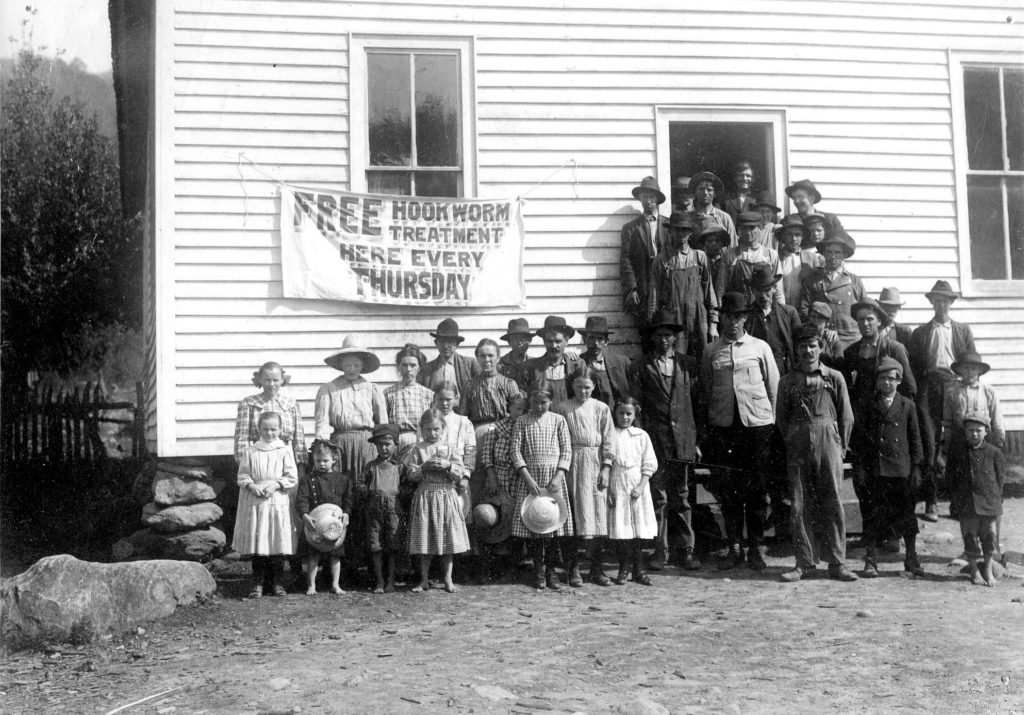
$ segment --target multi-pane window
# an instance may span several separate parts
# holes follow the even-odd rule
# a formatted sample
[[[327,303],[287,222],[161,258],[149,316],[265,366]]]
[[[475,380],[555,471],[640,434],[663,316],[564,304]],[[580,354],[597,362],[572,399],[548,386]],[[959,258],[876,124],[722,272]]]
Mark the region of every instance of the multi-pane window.
[[[964,66],[963,77],[966,140],[968,165],[966,175],[970,238],[971,274],[975,280],[1024,280],[1024,67]]]
[[[373,193],[424,196],[455,197],[464,194],[463,179],[461,81],[460,55],[458,51],[403,51],[388,49],[366,50],[367,74],[368,161],[366,180],[368,190]]]

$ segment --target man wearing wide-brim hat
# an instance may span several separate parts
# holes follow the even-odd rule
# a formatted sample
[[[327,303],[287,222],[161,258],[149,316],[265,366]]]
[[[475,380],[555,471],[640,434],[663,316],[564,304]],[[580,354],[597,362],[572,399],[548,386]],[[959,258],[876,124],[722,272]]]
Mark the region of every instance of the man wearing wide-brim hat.
[[[443,383],[448,382],[457,385],[460,395],[464,393],[471,379],[480,373],[480,367],[476,360],[459,354],[456,347],[466,339],[460,333],[459,325],[454,319],[446,318],[439,323],[436,331],[430,333],[438,350],[438,354],[436,358],[426,363],[417,375],[417,382],[429,389],[434,390]]]
[[[724,186],[721,180],[712,172],[702,171],[691,177],[689,187],[694,196],[694,206],[691,216],[694,223],[694,235],[701,235],[704,227],[710,223],[715,223],[721,225],[729,236],[729,245],[735,245],[737,241],[737,235],[735,225],[729,214],[713,205],[716,197],[723,197],[724,191]]]
[[[781,275],[778,253],[768,245],[761,242],[760,215],[756,212],[744,212],[738,216],[739,244],[726,249],[716,287],[716,294],[722,295],[727,292],[738,292],[743,294],[748,303],[753,301],[753,293],[750,287],[750,280],[756,267],[764,265],[769,266],[772,275]],[[773,286],[773,302],[785,303],[785,297],[780,284],[776,282]]]
[[[711,462],[724,467],[719,492],[730,551],[719,561],[719,568],[727,570],[744,562],[743,544],[747,547],[747,563],[757,571],[766,567],[758,547],[764,538],[767,470],[770,463],[770,445],[774,422],[779,373],[771,348],[767,343],[746,333],[745,324],[750,308],[743,294],[727,291],[722,297],[720,307],[720,338],[709,346],[702,361],[701,380],[707,414],[707,424],[701,444],[712,454],[704,456]]]
[[[585,327],[579,331],[588,349],[579,356],[593,376],[595,385],[592,397],[606,403],[610,408],[614,408],[616,401],[630,393],[627,373],[631,362],[628,357],[607,351],[611,333],[605,316],[590,315],[586,317]]]
[[[639,185],[633,188],[632,194],[640,203],[642,211],[641,215],[629,221],[622,227],[620,253],[620,279],[624,310],[635,317],[638,325],[643,325],[650,316],[650,284],[651,270],[655,257],[668,245],[667,220],[659,214],[659,207],[666,199],[654,177],[648,176],[643,179]]]
[[[650,483],[658,526],[654,557],[649,565],[652,570],[660,570],[669,556],[690,570],[700,568],[700,563],[694,555],[695,537],[691,519],[691,504],[695,502],[695,483],[692,479],[693,463],[701,457],[697,444],[697,430],[693,403],[699,364],[693,357],[678,352],[675,347],[676,337],[684,328],[670,311],[659,311],[642,333],[649,350],[632,367],[629,380],[633,394],[639,398],[642,410],[639,415],[640,424],[650,436],[659,468]]]
[[[817,211],[815,205],[821,201],[822,195],[810,179],[802,179],[786,187],[785,192],[792,201],[799,215],[803,218],[817,213],[824,217],[827,234],[832,235],[843,230],[843,225],[836,214]]]
[[[573,396],[572,383],[575,377],[585,374],[586,367],[580,358],[568,355],[566,349],[568,342],[575,334],[575,329],[568,325],[562,316],[550,315],[545,318],[544,324],[535,334],[544,341],[545,354],[527,361],[524,371],[530,385],[542,380],[546,381],[552,393],[552,402],[557,403]]]
[[[813,270],[804,282],[801,292],[801,300],[798,309],[802,319],[806,321],[810,307],[815,301],[828,302],[834,315],[828,326],[838,334],[840,344],[843,350],[859,338],[859,332],[851,313],[852,306],[866,297],[867,293],[860,278],[845,268],[845,261],[855,253],[856,245],[852,237],[842,230],[819,242],[815,247],[824,258],[824,266]]]
[[[883,323],[883,334],[909,348],[912,331],[910,327],[896,322],[896,316],[904,304],[898,287],[884,287],[881,292],[877,301],[886,314],[886,319]]]
[[[947,389],[955,386],[957,378],[951,369],[956,356],[968,351],[976,351],[971,327],[950,319],[950,307],[959,297],[947,281],[939,279],[925,296],[933,305],[934,318],[912,331],[908,349],[911,368],[919,382],[917,401],[928,469],[922,484],[922,496],[925,502],[925,520],[938,521],[937,498],[938,481],[944,477],[945,465],[937,448],[941,440],[942,407]]]
[[[516,382],[524,393],[528,388],[529,377],[525,372],[526,363],[528,359],[527,354],[535,332],[530,328],[527,318],[515,318],[508,321],[507,332],[499,338],[509,344],[510,350],[500,357],[498,364],[498,372]]]

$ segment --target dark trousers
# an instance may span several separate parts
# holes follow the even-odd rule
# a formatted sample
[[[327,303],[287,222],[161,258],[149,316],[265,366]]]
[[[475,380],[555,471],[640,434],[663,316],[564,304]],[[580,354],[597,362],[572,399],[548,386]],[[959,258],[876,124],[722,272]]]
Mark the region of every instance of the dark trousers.
[[[945,478],[943,473],[936,473],[933,467],[941,435],[942,413],[946,389],[956,383],[956,378],[952,373],[932,372],[927,374],[917,396],[917,405],[921,436],[924,448],[926,468],[922,480],[920,497],[928,503],[934,503],[937,498],[939,481]]]
[[[766,478],[770,463],[772,425],[744,427],[737,417],[730,427],[709,426],[707,436],[716,463],[724,468],[718,491],[726,533],[730,545],[744,543],[744,525],[746,528],[746,544],[754,548],[763,540],[766,514]]]
[[[888,477],[868,476],[859,491],[859,495],[864,523],[864,533],[868,548],[874,548],[878,543],[891,538],[903,537],[910,544],[919,532],[918,522],[915,514],[916,496],[910,488],[909,479]]]
[[[668,554],[672,542],[677,550],[694,549],[695,537],[692,525],[692,503],[696,498],[696,484],[692,479],[692,463],[675,460],[667,460],[651,480],[652,494],[658,526],[658,532],[655,542],[655,552]]]

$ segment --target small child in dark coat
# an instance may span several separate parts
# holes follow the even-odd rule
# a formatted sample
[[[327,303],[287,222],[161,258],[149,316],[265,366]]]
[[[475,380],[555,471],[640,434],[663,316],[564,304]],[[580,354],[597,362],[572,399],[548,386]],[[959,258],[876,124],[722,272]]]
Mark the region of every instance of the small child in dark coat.
[[[310,469],[299,481],[296,506],[305,524],[312,527],[313,523],[309,513],[318,506],[329,503],[340,507],[347,517],[351,517],[353,493],[352,477],[334,470],[341,461],[336,447],[324,440],[315,440],[309,452]],[[308,581],[306,595],[316,595],[316,580],[321,559],[325,554],[303,538],[299,550],[299,555],[303,557]],[[341,559],[345,553],[343,544],[326,554],[329,558],[332,594],[344,594],[340,586]]]
[[[1006,469],[1002,451],[985,440],[991,424],[987,414],[975,413],[964,416],[963,423],[966,441],[951,444],[947,473],[952,493],[951,509],[958,515],[969,565],[972,584],[990,586],[996,585],[993,563],[997,541],[997,519],[1002,515],[1002,493]],[[985,561],[979,572],[978,557],[983,555]]]
[[[405,514],[399,499],[400,488],[407,482],[407,468],[398,458],[399,429],[395,424],[382,424],[375,427],[370,440],[376,447],[378,456],[364,467],[359,489],[366,491],[365,508],[366,542],[372,558],[375,580],[374,594],[390,593],[395,591],[395,559],[403,551],[405,540]]]
[[[915,514],[916,492],[920,485],[924,460],[924,452],[915,405],[910,399],[897,393],[903,374],[901,363],[890,357],[882,357],[875,370],[875,395],[869,404],[861,404],[855,417],[851,447],[854,453],[853,464],[854,480],[860,494],[866,547],[864,578],[878,577],[877,550],[879,543],[893,537],[903,537],[906,545],[905,571],[917,577],[925,575],[916,553],[916,537],[919,531]]]

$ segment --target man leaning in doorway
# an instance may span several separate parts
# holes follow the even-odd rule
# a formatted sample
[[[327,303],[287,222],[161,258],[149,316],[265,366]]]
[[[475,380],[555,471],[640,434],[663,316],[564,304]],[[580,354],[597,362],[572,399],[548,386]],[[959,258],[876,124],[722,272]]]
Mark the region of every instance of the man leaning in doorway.
[[[635,318],[639,327],[645,326],[654,312],[653,299],[651,287],[652,266],[655,258],[668,244],[667,219],[659,214],[659,206],[667,200],[654,177],[649,176],[642,179],[641,183],[632,189],[632,195],[641,204],[642,214],[625,224],[621,231],[620,276],[624,310]]]

